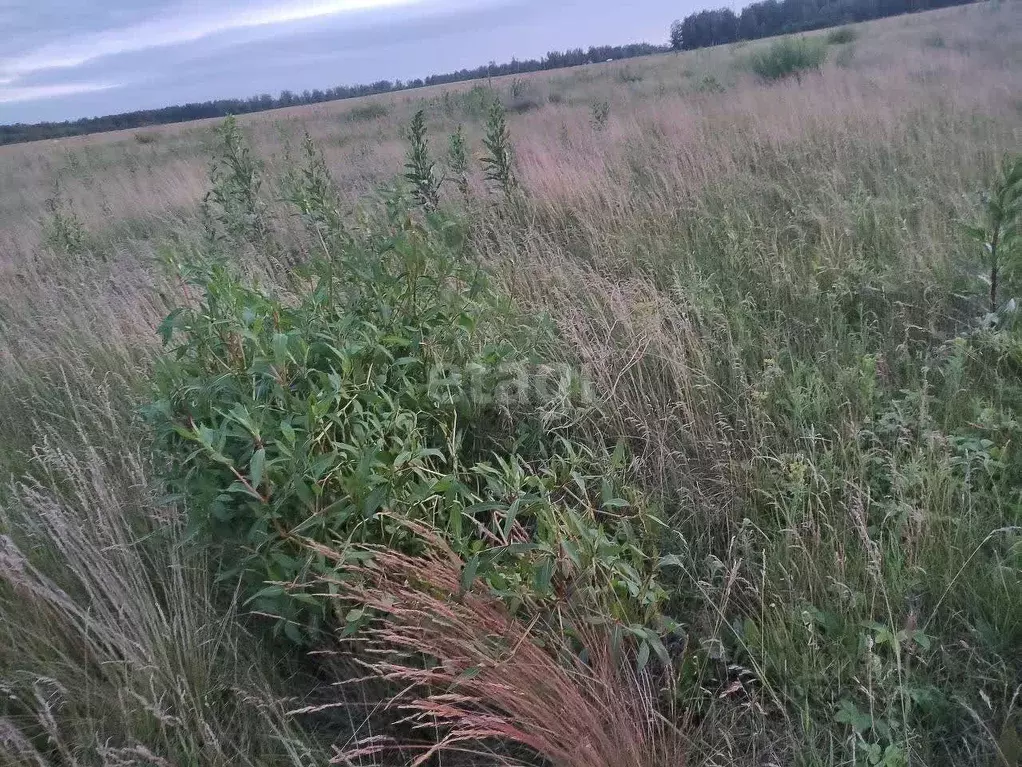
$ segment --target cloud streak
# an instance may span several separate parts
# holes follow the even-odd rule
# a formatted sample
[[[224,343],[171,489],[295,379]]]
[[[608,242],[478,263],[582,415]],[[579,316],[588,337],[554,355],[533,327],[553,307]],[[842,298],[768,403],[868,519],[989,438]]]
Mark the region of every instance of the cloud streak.
[[[305,21],[339,14],[419,4],[423,0],[307,0],[303,2],[251,8],[240,8],[225,14],[180,16],[172,19],[160,18],[94,35],[90,38],[47,44],[23,56],[0,62],[0,86],[22,77],[51,69],[74,68],[101,58],[179,44],[196,42],[208,37],[226,32]]]
[[[100,92],[118,87],[117,83],[70,83],[54,85],[15,87],[7,87],[6,83],[11,81],[0,81],[0,103],[14,103]]]

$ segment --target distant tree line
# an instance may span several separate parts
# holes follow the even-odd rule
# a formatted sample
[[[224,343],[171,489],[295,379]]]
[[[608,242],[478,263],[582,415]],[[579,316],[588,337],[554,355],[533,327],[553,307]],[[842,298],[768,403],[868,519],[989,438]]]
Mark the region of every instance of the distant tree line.
[[[516,60],[501,64],[492,63],[479,67],[407,81],[382,80],[369,84],[292,92],[286,89],[276,97],[264,94],[246,99],[222,99],[71,121],[0,125],[0,145],[163,124],[263,111],[278,108],[360,97],[427,86],[568,67],[603,61],[629,58],[667,51],[670,47],[643,43],[618,46],[596,46],[549,53],[541,59]]]
[[[677,50],[687,50],[796,32],[800,32],[914,12],[970,3],[974,0],[764,0],[747,5],[738,15],[729,8],[700,11],[672,24],[670,35],[671,47]]]

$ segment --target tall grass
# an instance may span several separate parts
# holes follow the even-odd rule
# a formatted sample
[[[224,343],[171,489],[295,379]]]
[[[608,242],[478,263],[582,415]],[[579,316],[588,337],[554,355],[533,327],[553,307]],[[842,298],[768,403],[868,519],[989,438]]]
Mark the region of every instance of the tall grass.
[[[441,201],[463,219],[472,249],[509,302],[550,317],[563,359],[585,369],[601,407],[578,427],[594,445],[627,444],[629,478],[659,504],[673,531],[662,543],[671,601],[665,611],[681,623],[670,680],[651,659],[644,675],[603,663],[604,636],[584,637],[596,660],[585,668],[538,654],[532,640],[557,642],[546,626],[517,625],[481,594],[449,603],[458,563],[395,558],[366,600],[399,594],[403,606],[372,637],[377,647],[411,648],[456,659],[433,670],[436,686],[399,701],[429,747],[471,733],[471,759],[602,763],[642,754],[647,763],[732,764],[1011,764],[1017,753],[1022,627],[1019,545],[1019,328],[1009,312],[990,321],[989,262],[961,226],[977,222],[1003,154],[1018,150],[1022,21],[1017,4],[978,6],[859,25],[855,60],[804,79],[782,78],[768,87],[745,74],[746,52],[721,49],[630,63],[627,79],[612,65],[523,80],[559,97],[506,121],[514,150],[515,206],[495,204],[482,171],[468,171]],[[188,301],[188,288],[155,265],[201,244],[198,204],[207,188],[208,126],[162,128],[159,142],[141,145],[129,135],[0,149],[0,467],[7,481],[1,496],[0,755],[16,764],[308,764],[379,745],[346,691],[304,673],[319,663],[265,643],[232,593],[210,582],[206,561],[180,544],[182,508],[154,491],[147,433],[134,420],[154,354],[154,330],[169,307]],[[422,107],[440,135],[461,133],[472,157],[481,145],[491,94],[451,89],[422,102],[383,97],[370,122],[340,120],[328,107],[300,113],[338,187],[332,210],[361,232],[357,196],[398,178],[408,157],[401,133]],[[265,166],[266,236],[284,245],[271,261],[247,246],[245,268],[291,289],[287,260],[323,247],[277,199],[279,133],[298,132],[264,115],[239,123]],[[70,252],[46,250],[54,178],[85,236]],[[420,691],[424,666],[379,654],[362,659]],[[483,638],[506,631],[526,640],[519,655],[494,657]],[[998,312],[1022,289],[1010,269],[998,276]],[[605,119],[594,125],[593,103],[608,103]],[[385,734],[405,743],[410,732],[396,727]],[[709,75],[724,89],[698,90]]]
[[[112,378],[84,396],[64,387],[66,422],[53,429],[40,423],[30,473],[7,488],[0,505],[0,611],[5,617],[0,634],[0,663],[5,702],[0,707],[0,745],[5,764],[44,765],[163,765],[189,763],[217,765],[304,765],[327,757],[284,713],[290,686],[277,674],[277,664],[240,626],[229,598],[213,586],[202,558],[188,555],[181,544],[181,521],[172,508],[163,508],[153,494],[144,438],[125,419],[123,380]]]

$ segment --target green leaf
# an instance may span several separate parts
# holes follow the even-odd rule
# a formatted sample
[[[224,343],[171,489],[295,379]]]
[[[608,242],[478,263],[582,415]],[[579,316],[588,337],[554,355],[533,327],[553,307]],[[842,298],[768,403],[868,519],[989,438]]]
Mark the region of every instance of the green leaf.
[[[290,423],[285,422],[281,424],[281,433],[284,439],[289,445],[294,446],[296,439],[296,434],[294,429]]]
[[[169,345],[174,332],[178,327],[179,320],[183,316],[185,309],[179,308],[174,310],[169,314],[165,318],[160,324],[157,331],[164,346]]]
[[[265,448],[259,448],[253,455],[250,464],[250,481],[253,487],[258,489],[262,481],[266,458],[266,453]]]
[[[480,502],[469,506],[464,509],[464,513],[471,516],[481,513],[492,511],[502,510],[506,508],[505,504],[497,502]]]
[[[379,485],[373,489],[365,500],[362,505],[362,512],[365,518],[370,518],[374,516],[383,504],[388,494],[389,486],[385,485]]]
[[[870,729],[873,724],[872,718],[869,714],[861,712],[855,704],[855,703],[847,699],[843,699],[840,703],[839,708],[833,719],[839,723],[849,725],[855,733],[860,735]]]
[[[545,594],[550,591],[551,583],[555,564],[554,557],[544,557],[534,574],[534,586],[538,592]]]
[[[461,541],[463,533],[463,512],[459,504],[451,504],[449,507],[449,514],[448,525],[453,541],[457,543]]]
[[[282,586],[275,584],[271,584],[259,590],[253,594],[246,600],[246,605],[258,599],[270,597],[277,597],[286,594],[285,590]]]
[[[629,502],[623,499],[617,498],[606,499],[602,504],[603,508],[626,508],[630,506]]]
[[[295,644],[302,644],[305,638],[303,636],[297,624],[291,621],[284,622],[284,632],[288,639]]]
[[[510,540],[510,534],[517,516],[521,507],[521,498],[517,498],[511,505],[507,511],[502,529],[503,537],[504,542]]]
[[[572,541],[568,539],[561,540],[562,549],[567,557],[576,568],[580,566],[580,554],[577,545]]]
[[[273,351],[275,364],[278,366],[284,366],[291,358],[288,348],[289,337],[286,334],[276,333],[273,338]]]
[[[461,575],[460,586],[461,595],[465,594],[470,590],[472,585],[475,580],[480,562],[479,554],[475,554],[465,564]]]
[[[645,668],[648,662],[650,655],[650,647],[648,642],[642,641],[639,647],[636,660],[637,670],[641,673]]]
[[[477,676],[482,670],[482,666],[476,665],[467,668],[458,675],[457,681],[467,681]]]
[[[985,242],[987,239],[987,232],[983,227],[970,226],[966,225],[961,228],[965,234],[971,238],[980,242]]]
[[[264,500],[259,494],[254,492],[248,485],[240,481],[234,481],[227,489],[227,493],[233,493],[242,494],[260,501]]]

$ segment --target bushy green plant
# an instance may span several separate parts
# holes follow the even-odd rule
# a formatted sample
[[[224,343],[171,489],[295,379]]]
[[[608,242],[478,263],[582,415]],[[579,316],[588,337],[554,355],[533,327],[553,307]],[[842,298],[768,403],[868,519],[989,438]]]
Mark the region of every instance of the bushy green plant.
[[[610,114],[610,107],[608,102],[604,100],[595,102],[591,106],[591,123],[595,131],[601,131],[608,125]]]
[[[302,216],[314,221],[317,229],[322,231],[337,229],[341,227],[338,209],[339,203],[337,191],[322,153],[309,134],[305,132],[302,142],[302,163],[297,163],[288,151],[285,156],[285,171],[282,188],[284,199],[292,204]]]
[[[385,117],[389,114],[389,109],[385,104],[378,100],[374,100],[367,103],[354,107],[346,113],[346,119],[351,122],[366,122],[379,119]]]
[[[460,124],[456,131],[449,137],[448,158],[448,166],[450,170],[450,177],[455,183],[463,196],[468,196],[468,175],[469,165],[467,145],[462,127]]]
[[[858,37],[858,32],[854,27],[848,26],[841,26],[829,32],[826,37],[826,43],[833,45],[843,45],[855,41]]]
[[[697,87],[698,90],[703,93],[722,93],[726,90],[724,87],[714,75],[707,74],[702,78]]]
[[[527,83],[521,78],[516,77],[512,79],[508,87],[508,96],[511,101],[515,101],[521,99],[526,95],[527,89]]]
[[[507,199],[511,200],[517,188],[517,183],[514,167],[514,154],[503,106],[496,99],[491,105],[486,127],[486,132],[483,142],[486,152],[481,159],[485,172],[485,178],[499,188]]]
[[[230,116],[216,128],[217,147],[210,170],[211,188],[202,202],[208,241],[213,242],[226,238],[237,241],[246,241],[264,244],[268,243],[268,232],[266,204],[261,195],[263,176],[263,164],[252,152],[234,117]]]
[[[1003,272],[1007,271],[1009,275],[1015,270],[1022,255],[1022,155],[1005,158],[998,176],[989,193],[984,196],[983,221],[978,225],[965,228],[966,234],[981,245],[988,274],[989,292],[989,312],[993,317],[999,308],[999,293]]]
[[[461,249],[458,226],[434,214],[420,222],[394,197],[363,239],[350,241],[330,264],[313,264],[314,285],[286,298],[249,284],[217,261],[192,268],[191,279],[205,294],[199,304],[174,311],[160,327],[167,349],[156,374],[156,400],[146,411],[167,462],[167,486],[187,502],[196,535],[220,546],[221,576],[241,580],[254,610],[277,618],[277,629],[299,642],[326,624],[356,629],[368,618],[356,605],[342,614],[329,613],[330,601],[301,587],[312,577],[329,573],[333,565],[309,543],[329,545],[349,557],[368,557],[367,544],[416,553],[424,535],[439,535],[466,561],[465,584],[480,576],[513,607],[537,596],[558,603],[566,593],[600,592],[613,616],[649,650],[664,652],[649,627],[657,623],[665,593],[657,583],[648,544],[654,517],[631,511],[635,499],[596,452],[569,438],[581,384],[569,371],[543,367],[539,353],[555,346],[547,325],[517,315],[491,291],[484,276]]]
[[[437,175],[435,162],[430,156],[424,110],[419,110],[413,117],[407,135],[409,149],[405,166],[406,172],[404,177],[411,184],[413,196],[419,204],[428,209],[434,209],[439,203],[439,192],[442,181]]]
[[[70,254],[81,253],[86,249],[86,231],[71,202],[63,194],[58,180],[54,185],[53,195],[45,201],[46,208],[49,214],[48,218],[45,222],[45,233],[47,242],[51,248]]]
[[[792,76],[799,78],[806,72],[818,70],[822,67],[827,55],[825,42],[815,38],[795,37],[779,40],[766,49],[753,52],[747,60],[750,70],[763,79],[773,81]]]

